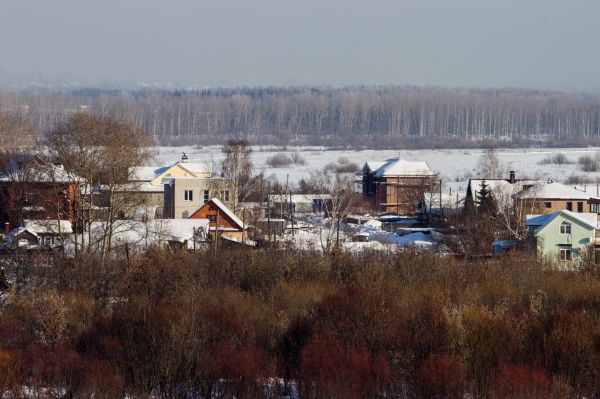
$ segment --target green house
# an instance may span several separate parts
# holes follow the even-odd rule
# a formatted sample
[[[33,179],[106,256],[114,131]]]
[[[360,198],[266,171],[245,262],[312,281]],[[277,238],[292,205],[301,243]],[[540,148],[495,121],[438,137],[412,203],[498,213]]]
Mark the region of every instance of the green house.
[[[529,215],[525,218],[528,229],[529,238],[537,247],[538,256],[542,257],[562,268],[571,268],[577,264],[581,256],[595,241],[595,233],[598,222],[598,215],[594,213],[575,213],[565,209],[542,215]]]

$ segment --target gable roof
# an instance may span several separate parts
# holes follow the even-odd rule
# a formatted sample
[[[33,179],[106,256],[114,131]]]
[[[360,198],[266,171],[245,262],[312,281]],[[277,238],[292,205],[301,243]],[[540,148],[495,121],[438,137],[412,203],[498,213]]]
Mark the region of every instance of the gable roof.
[[[392,158],[385,161],[375,172],[375,176],[379,177],[412,176],[431,176],[435,175],[426,162],[416,161],[408,161],[397,158]]]
[[[534,185],[540,183],[540,180],[518,180],[513,183],[506,179],[470,179],[467,188],[467,193],[470,193],[475,205],[478,206],[480,194],[484,180],[486,185],[492,196],[495,194],[500,194],[510,196],[518,192],[522,191],[525,185]]]
[[[559,210],[551,213],[540,215],[526,215],[526,226],[537,227],[535,233],[536,235],[558,216],[562,215],[568,219],[577,221],[593,229],[596,229],[598,225],[598,215],[594,213],[577,213],[566,210]]]
[[[28,230],[37,234],[60,234],[58,233],[67,235],[73,233],[72,225],[70,221],[66,220],[47,220],[24,220],[24,227]]]
[[[540,198],[557,199],[576,199],[587,200],[594,197],[587,192],[554,182],[549,182],[547,183],[539,183],[515,195],[519,198],[525,198],[536,199]]]
[[[225,205],[217,198],[213,198],[203,205],[190,216],[190,218],[195,214],[212,203],[213,204],[229,217],[232,222],[237,225],[240,229],[244,229],[245,227],[244,223],[234,214],[232,210]]]
[[[195,177],[201,177],[202,174],[212,174],[212,167],[206,163],[196,162],[184,162],[180,161],[171,165],[158,167],[156,166],[141,166],[133,167],[130,169],[131,181],[151,182],[167,174],[175,168],[180,168]],[[154,185],[159,185],[160,183]]]

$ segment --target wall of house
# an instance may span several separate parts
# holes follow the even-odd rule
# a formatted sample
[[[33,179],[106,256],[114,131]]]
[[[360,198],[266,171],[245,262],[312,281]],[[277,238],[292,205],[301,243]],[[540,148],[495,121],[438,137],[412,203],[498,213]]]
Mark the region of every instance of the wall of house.
[[[15,226],[21,223],[23,219],[57,219],[73,221],[73,206],[78,194],[77,186],[74,184],[59,184],[11,182],[0,184],[0,223],[9,222],[11,226]]]
[[[165,203],[166,215],[171,218],[178,219],[184,218],[184,213],[190,216],[202,206],[211,198],[219,198],[226,206],[231,207],[233,204],[233,197],[234,193],[231,181],[227,179],[215,178],[174,178],[170,184],[165,184]],[[193,198],[190,202],[185,200],[185,191],[191,190],[193,194]],[[228,190],[228,195],[222,192]],[[208,196],[204,195],[207,190]]]
[[[243,232],[233,221],[227,214],[221,211],[211,203],[210,203],[202,207],[192,214],[191,214],[190,218],[197,219],[209,219],[209,228],[213,234],[217,226],[222,235],[238,239],[242,238]],[[222,231],[224,230],[230,230],[228,231]]]
[[[398,178],[386,178],[378,179],[378,184],[376,184],[375,197],[376,209],[385,212],[393,212],[401,214],[417,214],[419,211],[418,206],[419,202],[423,199],[424,193],[430,191],[434,181],[432,177],[400,177]]]
[[[586,250],[588,245],[593,244],[594,240],[595,229],[588,226],[575,219],[571,219],[560,215],[553,219],[543,230],[538,233],[537,240],[537,247],[539,255],[558,265],[570,265],[577,262],[577,258]],[[571,245],[574,252],[572,262],[559,261],[560,244]],[[571,223],[571,235],[560,234],[560,225],[563,221],[567,221]]]
[[[521,214],[548,214],[559,210],[563,210],[567,209],[567,203],[571,202],[573,212],[578,212],[577,203],[582,201],[583,205],[583,212],[586,213],[592,212],[591,205],[589,200],[571,199],[517,199],[515,202],[516,209],[522,210]],[[550,202],[550,208],[546,207],[546,202]]]

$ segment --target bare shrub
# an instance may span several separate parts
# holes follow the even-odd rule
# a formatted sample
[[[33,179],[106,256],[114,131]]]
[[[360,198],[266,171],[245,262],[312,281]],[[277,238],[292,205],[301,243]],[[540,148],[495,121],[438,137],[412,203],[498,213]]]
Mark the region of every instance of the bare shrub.
[[[597,153],[593,155],[586,155],[579,158],[578,162],[582,171],[589,172],[595,172],[600,170],[600,154]]]
[[[266,162],[269,166],[277,168],[290,166],[294,163],[293,159],[291,157],[284,153],[278,153],[269,157]]]
[[[290,156],[294,164],[301,165],[306,165],[306,161],[298,151],[293,151]]]
[[[586,176],[572,174],[565,179],[564,184],[569,185],[577,185],[593,183],[591,182],[593,181]]]
[[[569,164],[573,164],[574,162],[568,158],[565,154],[561,153],[556,153],[558,154],[551,154],[542,160],[538,162],[538,164],[543,165],[548,165],[553,164],[560,165]]]

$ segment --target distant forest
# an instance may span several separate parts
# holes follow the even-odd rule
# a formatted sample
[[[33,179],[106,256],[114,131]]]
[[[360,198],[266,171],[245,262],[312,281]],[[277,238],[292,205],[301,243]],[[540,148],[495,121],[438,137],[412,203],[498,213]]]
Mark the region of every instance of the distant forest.
[[[76,112],[84,110],[96,114],[126,119],[148,132],[160,145],[220,144],[228,137],[244,137],[254,144],[350,146],[357,148],[409,147],[414,148],[541,145],[546,146],[594,145],[600,142],[600,95],[513,89],[457,89],[384,86],[380,87],[309,88],[250,88],[191,91],[142,90],[134,91],[83,89],[61,92],[0,92],[0,111],[28,121],[36,132],[47,131]]]

